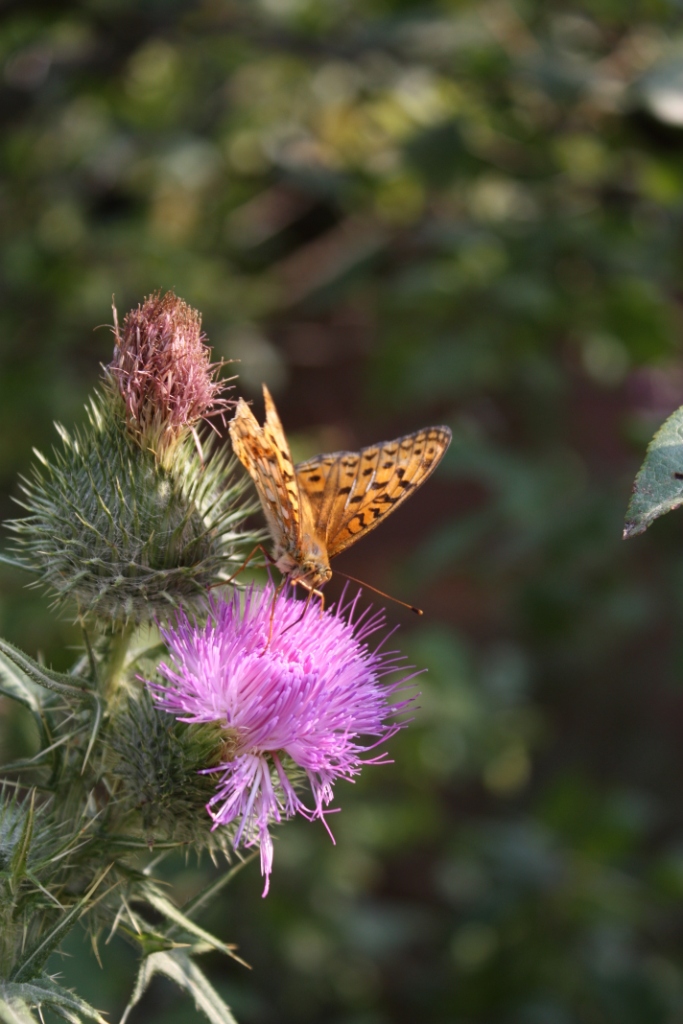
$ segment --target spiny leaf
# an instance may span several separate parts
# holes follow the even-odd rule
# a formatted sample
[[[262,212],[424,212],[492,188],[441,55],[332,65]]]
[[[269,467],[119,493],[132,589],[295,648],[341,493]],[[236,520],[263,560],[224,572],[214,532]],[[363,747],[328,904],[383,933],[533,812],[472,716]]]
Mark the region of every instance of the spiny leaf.
[[[37,1024],[37,1020],[30,1011],[30,1007],[22,999],[7,993],[6,991],[10,986],[0,984],[0,1020],[1,1024]]]
[[[108,1024],[97,1010],[73,992],[63,988],[49,976],[42,975],[32,982],[24,983],[10,982],[0,986],[0,1020],[4,1022],[2,1015],[2,1002],[3,998],[11,1006],[25,1006],[29,1016],[16,1018],[17,1022],[25,1020],[35,1024],[35,1019],[29,1011],[29,1007],[46,1007],[69,1021],[80,1022],[82,1016],[95,1021],[99,1024]]]
[[[23,672],[18,672],[16,664],[0,654],[0,679],[2,683],[0,688],[5,695],[17,701],[25,706],[35,715],[40,717],[41,711],[41,703],[40,699],[43,695],[41,691],[34,691]]]
[[[91,902],[94,893],[110,870],[110,865],[100,873],[83,897],[66,913],[59,920],[49,932],[43,935],[38,943],[26,952],[17,965],[12,975],[12,981],[30,980],[36,976],[42,969],[49,956],[74,925]]]
[[[157,932],[147,931],[134,932],[124,926],[122,930],[132,937],[140,947],[145,958],[158,952],[168,951],[179,948],[187,949],[189,944],[176,942]]]
[[[656,518],[683,505],[683,405],[668,418],[651,441],[644,461],[635,481],[633,493],[628,508],[623,537],[627,539],[644,532]]]
[[[206,977],[187,954],[179,950],[168,952],[157,952],[148,957],[142,962],[131,998],[119,1024],[125,1024],[131,1011],[140,1000],[155,974],[163,974],[189,993],[193,998],[197,1009],[204,1013],[212,1024],[238,1024],[229,1008],[212,987]]]
[[[92,700],[93,692],[83,687],[75,686],[73,677],[62,673],[58,673],[41,665],[29,656],[5,640],[0,639],[0,652],[32,680],[40,685],[56,692],[65,697]]]
[[[207,943],[213,948],[243,963],[234,953],[234,947],[224,943],[213,936],[187,917],[165,896],[161,892],[153,882],[145,880],[145,882],[137,886],[137,894],[143,898],[169,921],[178,926],[184,931]]]
[[[81,1024],[81,1018],[64,1007],[52,1006],[51,1009],[59,1016],[70,1024]]]

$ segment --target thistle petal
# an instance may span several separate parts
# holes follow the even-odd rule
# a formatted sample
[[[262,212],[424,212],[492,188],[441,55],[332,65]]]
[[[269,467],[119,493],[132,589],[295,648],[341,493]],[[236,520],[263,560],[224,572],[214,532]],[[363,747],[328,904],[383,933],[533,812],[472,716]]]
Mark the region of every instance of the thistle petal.
[[[387,764],[386,755],[365,756],[396,734],[407,723],[394,720],[415,698],[397,695],[414,676],[397,653],[369,647],[368,639],[386,626],[384,613],[366,611],[353,621],[360,597],[322,613],[313,603],[301,611],[303,603],[286,594],[275,600],[273,586],[234,595],[229,602],[212,602],[209,620],[202,627],[180,611],[173,625],[161,631],[171,656],[158,667],[164,682],[147,681],[158,705],[184,722],[219,722],[230,734],[231,759],[205,771],[218,774],[216,790],[206,807],[216,827],[236,822],[235,845],[259,846],[267,894],[273,854],[270,826],[298,813],[310,820],[325,819],[337,779],[352,780],[366,763]],[[308,808],[296,791],[302,777],[309,780],[314,805]],[[391,682],[384,677],[397,671],[401,677]]]

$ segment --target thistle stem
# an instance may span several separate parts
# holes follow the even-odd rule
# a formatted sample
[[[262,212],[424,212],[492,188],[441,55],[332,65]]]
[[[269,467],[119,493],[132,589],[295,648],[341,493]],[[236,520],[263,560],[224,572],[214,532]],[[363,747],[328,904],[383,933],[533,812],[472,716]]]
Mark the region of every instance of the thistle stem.
[[[110,705],[119,687],[126,656],[134,630],[134,625],[127,625],[113,636],[110,652],[109,661],[104,680],[104,694],[106,702]]]

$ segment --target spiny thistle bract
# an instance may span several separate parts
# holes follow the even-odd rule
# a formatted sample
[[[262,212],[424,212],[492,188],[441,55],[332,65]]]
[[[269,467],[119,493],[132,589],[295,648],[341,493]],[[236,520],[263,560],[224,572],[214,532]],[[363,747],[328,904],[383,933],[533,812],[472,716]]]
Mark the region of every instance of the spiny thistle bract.
[[[244,502],[245,478],[234,476],[234,462],[210,440],[204,462],[189,431],[176,445],[170,466],[161,465],[151,450],[141,448],[127,429],[122,398],[108,387],[90,403],[87,426],[71,433],[58,426],[61,441],[50,461],[39,453],[30,478],[23,480],[23,506],[29,515],[8,524],[15,534],[15,553],[53,593],[57,604],[73,598],[81,615],[92,615],[108,622],[139,624],[167,613],[172,606],[201,607],[209,586],[230,575],[259,537],[238,530],[254,507]]]
[[[156,707],[146,688],[129,695],[125,706],[113,721],[110,736],[109,774],[118,781],[112,793],[117,807],[129,816],[128,831],[141,827],[144,840],[151,844],[158,839],[171,839],[192,844],[195,850],[219,848],[225,855],[229,853],[229,829],[212,830],[205,808],[214,793],[214,781],[201,770],[223,761],[225,742],[222,729],[218,723],[191,725],[175,721]]]

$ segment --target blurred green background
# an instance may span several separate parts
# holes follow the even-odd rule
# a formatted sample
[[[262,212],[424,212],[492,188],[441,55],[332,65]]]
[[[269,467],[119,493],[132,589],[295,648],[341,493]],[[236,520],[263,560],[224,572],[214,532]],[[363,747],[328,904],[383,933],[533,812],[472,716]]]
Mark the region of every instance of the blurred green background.
[[[337,785],[336,848],[321,826],[295,821],[279,831],[271,895],[262,902],[257,865],[248,869],[205,922],[252,963],[253,971],[207,956],[207,972],[242,1024],[675,1024],[683,1014],[683,518],[676,513],[626,545],[619,536],[631,484],[651,432],[683,399],[681,276],[683,260],[683,8],[678,0],[519,1],[241,0],[6,0],[0,6],[0,513],[9,517],[34,445],[49,451],[53,421],[82,422],[84,402],[111,350],[112,296],[121,314],[154,288],[172,289],[204,313],[204,327],[218,357],[239,359],[240,389],[260,413],[260,381],[273,390],[296,457],[375,442],[433,423],[449,423],[455,439],[438,473],[409,504],[335,564],[426,610],[419,624],[395,605],[386,608],[412,661],[429,666],[414,723],[391,743],[393,766],[367,769],[355,786]],[[77,634],[6,567],[0,577],[0,634],[62,667]],[[133,956],[117,939],[104,949],[101,971],[79,933],[52,967],[116,1020],[132,984]],[[170,1023],[199,1020],[188,1000],[160,981],[130,1020]],[[0,742],[7,758],[23,743],[21,720],[3,703]],[[212,867],[178,862],[172,874],[179,893],[193,892]]]

